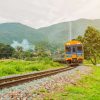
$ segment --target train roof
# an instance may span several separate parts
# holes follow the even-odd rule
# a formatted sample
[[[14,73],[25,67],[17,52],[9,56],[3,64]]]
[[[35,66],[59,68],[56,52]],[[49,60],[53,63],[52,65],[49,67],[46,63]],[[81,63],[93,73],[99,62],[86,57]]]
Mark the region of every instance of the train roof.
[[[74,40],[73,40],[66,42],[65,45],[76,45],[79,44],[77,45],[82,44],[80,41]]]

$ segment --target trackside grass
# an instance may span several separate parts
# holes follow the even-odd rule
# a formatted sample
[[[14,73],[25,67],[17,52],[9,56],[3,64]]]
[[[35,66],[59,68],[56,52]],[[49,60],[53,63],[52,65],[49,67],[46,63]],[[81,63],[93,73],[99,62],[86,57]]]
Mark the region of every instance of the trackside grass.
[[[93,70],[93,73],[89,74],[91,75],[85,76],[79,81],[74,85],[73,84],[67,85],[67,84],[64,86],[59,88],[62,88],[58,91],[53,92],[55,93],[49,93],[46,98],[46,100],[50,100],[48,98],[52,97],[52,100],[100,100],[100,65],[99,67],[95,66],[92,66]]]
[[[90,75],[85,77],[76,84],[78,85],[75,86],[71,85],[73,86],[69,86],[65,88],[68,93],[69,93],[67,97],[72,99],[75,100],[79,99],[84,100],[100,100],[100,67],[93,66],[94,72]]]
[[[47,70],[45,69],[55,68],[63,66],[63,65],[60,64],[56,62],[53,62],[51,59],[47,58],[43,58],[45,59],[40,59],[35,61],[31,61],[17,60],[10,60],[12,59],[8,60],[0,60],[0,77],[3,76],[5,76],[15,74],[20,74],[34,71]]]
[[[91,60],[84,60],[84,64],[87,65],[92,64]],[[100,59],[98,57],[97,64],[100,64]]]

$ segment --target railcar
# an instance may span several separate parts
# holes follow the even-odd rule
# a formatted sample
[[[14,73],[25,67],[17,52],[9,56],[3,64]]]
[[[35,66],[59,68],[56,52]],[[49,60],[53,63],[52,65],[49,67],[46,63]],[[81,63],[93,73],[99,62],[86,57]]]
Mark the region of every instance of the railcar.
[[[68,42],[66,42],[64,46],[65,46],[65,59],[66,63],[72,65],[76,64],[80,64],[83,63],[84,57],[84,55],[83,46],[81,42],[76,40],[72,40]]]

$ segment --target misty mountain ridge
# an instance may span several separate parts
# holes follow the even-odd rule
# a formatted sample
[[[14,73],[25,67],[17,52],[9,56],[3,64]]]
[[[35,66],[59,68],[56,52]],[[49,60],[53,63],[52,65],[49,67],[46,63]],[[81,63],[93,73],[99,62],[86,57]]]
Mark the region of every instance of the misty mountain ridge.
[[[0,24],[0,41],[1,43],[12,44],[14,40],[19,42],[23,41],[23,39],[26,39],[31,43],[35,45],[35,44],[40,42],[43,41],[48,41],[50,43],[59,44],[57,45],[62,45],[67,41],[69,40],[69,31],[70,27],[69,22],[64,22],[56,24],[46,27],[44,27],[37,29],[33,28],[26,25],[24,25],[20,23],[6,23]],[[72,38],[76,38],[78,35],[82,35],[84,34],[87,27],[90,26],[97,27],[95,28],[100,29],[100,19],[93,20],[83,19],[78,19],[80,20],[71,21],[71,28]]]

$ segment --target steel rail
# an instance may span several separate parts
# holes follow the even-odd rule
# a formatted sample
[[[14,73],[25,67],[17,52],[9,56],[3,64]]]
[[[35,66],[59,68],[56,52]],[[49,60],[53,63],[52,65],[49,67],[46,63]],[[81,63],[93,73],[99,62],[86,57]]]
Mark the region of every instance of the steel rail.
[[[19,84],[20,84],[34,80],[49,76],[62,72],[73,69],[74,68],[75,68],[75,66],[73,67],[68,67],[60,68],[49,70],[41,71],[34,73],[27,74],[15,76],[6,78],[1,78],[0,81],[0,89],[7,88],[18,85]]]

